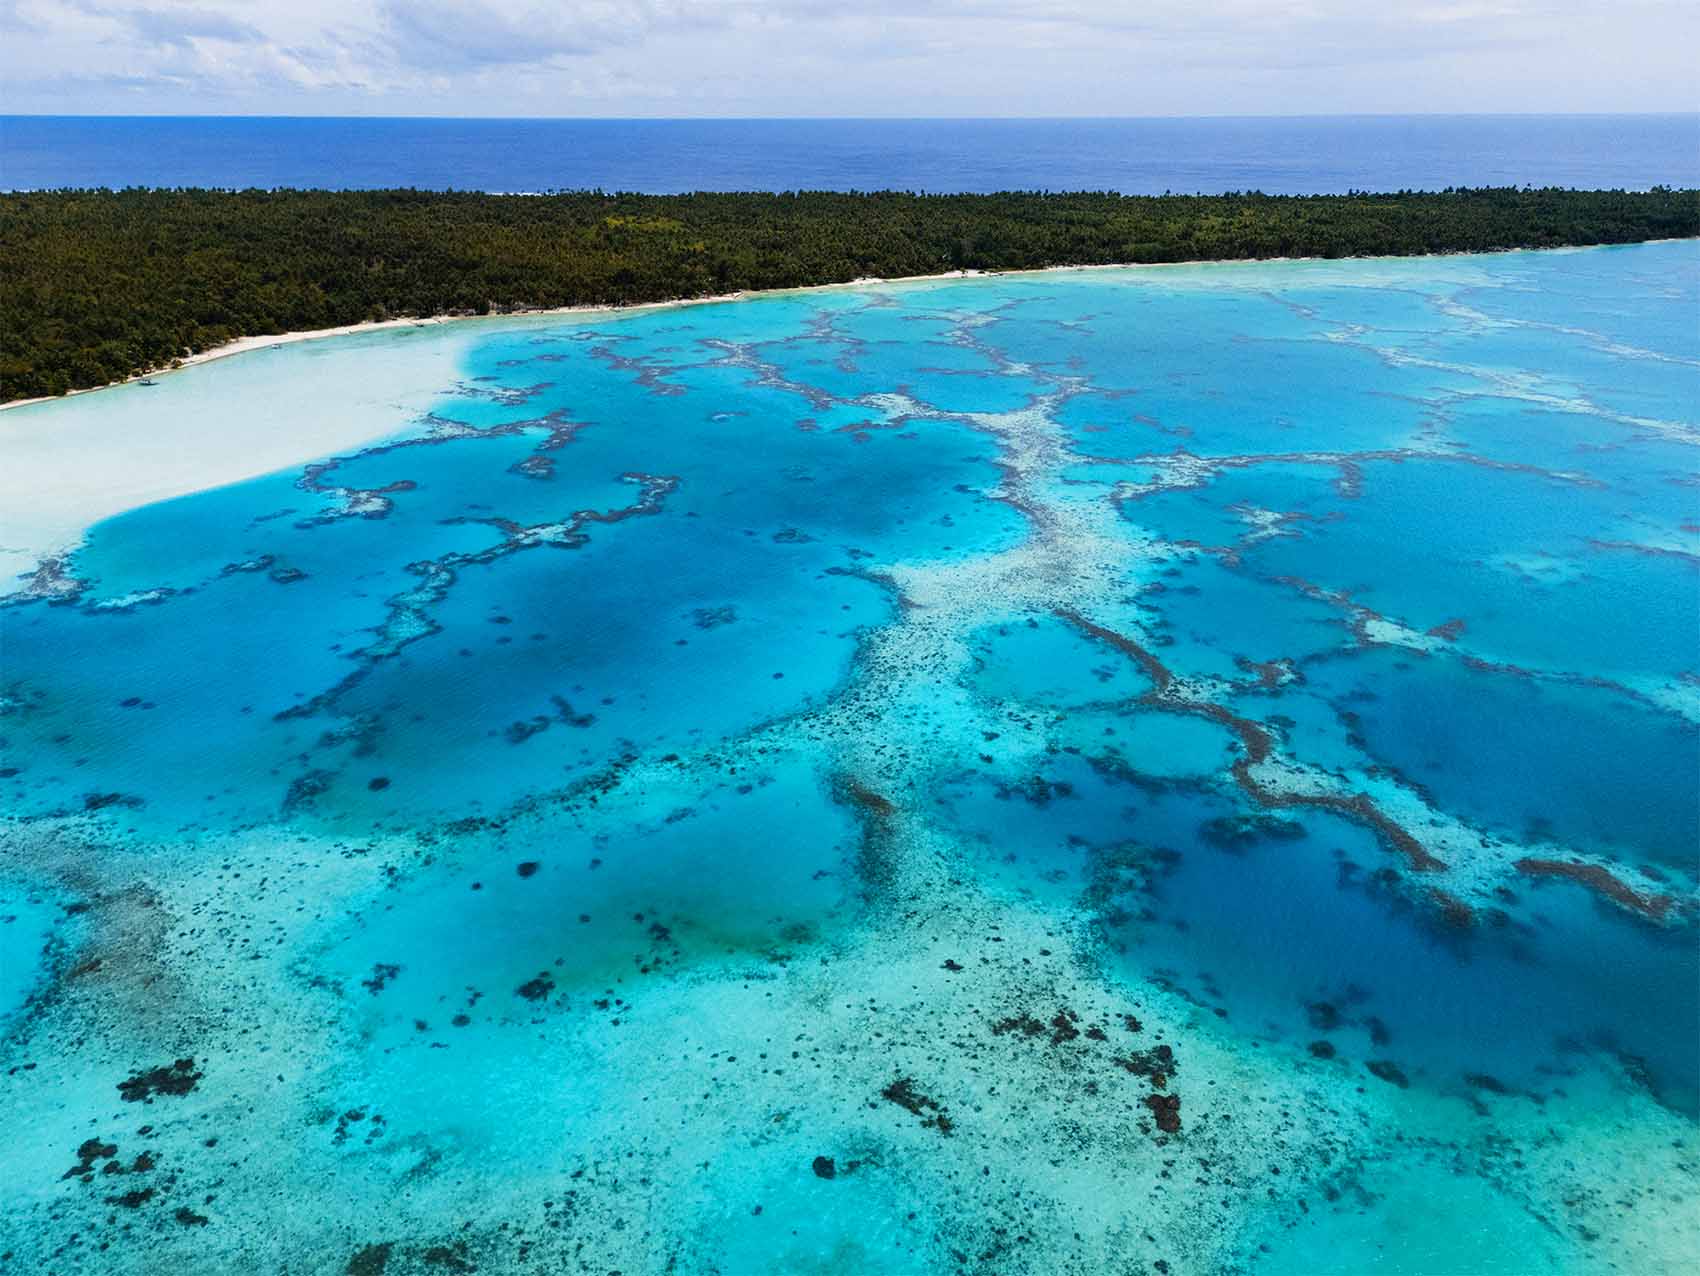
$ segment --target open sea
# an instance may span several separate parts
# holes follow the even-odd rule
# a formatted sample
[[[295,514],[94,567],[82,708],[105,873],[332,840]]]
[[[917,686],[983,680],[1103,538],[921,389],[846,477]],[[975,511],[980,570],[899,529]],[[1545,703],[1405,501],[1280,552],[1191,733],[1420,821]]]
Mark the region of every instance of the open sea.
[[[1108,190],[1133,194],[1245,192],[1295,194],[1518,185],[1643,189],[1653,185],[1700,186],[1700,114],[1601,116],[1422,116],[1000,120],[571,120],[334,118],[0,117],[0,189],[148,186],[366,188],[404,187],[519,192],[589,188],[641,192],[900,189],[930,192],[986,192],[1011,189]]]
[[[892,1273],[1487,1276],[1690,1273],[1700,1267],[1700,465],[1700,244],[1677,243],[1501,255],[1067,271],[810,290],[636,312],[480,319],[284,345],[0,415],[0,450],[63,446],[47,492],[199,432],[265,439],[334,417],[351,444],[98,521],[22,572],[0,605],[0,1269],[22,1273]],[[183,154],[107,161],[100,180],[204,180]],[[256,159],[251,181],[329,180],[346,162],[300,151],[286,170]],[[1345,157],[1331,183],[1379,185],[1387,160]]]

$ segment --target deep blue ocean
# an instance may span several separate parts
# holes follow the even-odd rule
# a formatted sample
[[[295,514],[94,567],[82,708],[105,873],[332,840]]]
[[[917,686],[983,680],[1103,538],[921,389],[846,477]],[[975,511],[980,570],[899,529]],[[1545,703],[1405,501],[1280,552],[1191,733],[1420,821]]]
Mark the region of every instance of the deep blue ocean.
[[[561,120],[0,116],[0,188],[154,186],[461,189],[505,192],[595,188],[653,193],[700,190],[903,189],[932,192],[985,192],[1014,189],[1111,190],[1131,194],[1252,190],[1288,194],[1526,184],[1598,189],[1700,184],[1700,114],[1607,116],[1426,116],[997,120]]]

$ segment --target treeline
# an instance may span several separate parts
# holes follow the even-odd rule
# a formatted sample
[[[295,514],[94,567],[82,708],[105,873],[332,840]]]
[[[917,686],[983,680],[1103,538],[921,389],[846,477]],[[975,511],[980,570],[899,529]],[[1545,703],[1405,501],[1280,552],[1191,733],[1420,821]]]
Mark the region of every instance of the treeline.
[[[1700,192],[1659,188],[1648,192],[1493,189],[1292,197],[1258,195],[1130,197],[1098,193],[923,196],[901,193],[618,195],[588,192],[527,196],[391,191],[71,190],[0,195],[0,399],[48,395],[120,379],[231,339],[395,317],[590,303],[625,303],[959,269],[1269,257],[1409,254],[1627,242],[1700,235]]]

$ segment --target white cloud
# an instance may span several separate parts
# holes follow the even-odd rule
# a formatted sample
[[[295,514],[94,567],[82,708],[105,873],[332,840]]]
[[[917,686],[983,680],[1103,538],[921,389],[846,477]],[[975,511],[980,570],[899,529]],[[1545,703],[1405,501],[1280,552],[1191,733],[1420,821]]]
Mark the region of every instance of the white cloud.
[[[624,3],[596,2],[571,4],[499,3],[495,0],[379,0],[378,9],[397,64],[430,71],[462,71],[495,66],[554,62],[562,59],[592,56],[612,48],[633,46],[662,25],[676,25],[685,18],[675,7],[629,0]]]
[[[0,100],[10,112],[251,111],[263,113],[936,115],[1323,113],[1389,111],[1691,110],[1700,107],[1689,52],[1700,44],[1700,6],[1686,0],[1416,0],[1380,7],[1344,0],[630,0],[0,0]]]
[[[267,38],[258,28],[217,11],[199,8],[128,8],[106,11],[131,28],[141,42],[188,47],[199,39],[237,43],[262,42]]]

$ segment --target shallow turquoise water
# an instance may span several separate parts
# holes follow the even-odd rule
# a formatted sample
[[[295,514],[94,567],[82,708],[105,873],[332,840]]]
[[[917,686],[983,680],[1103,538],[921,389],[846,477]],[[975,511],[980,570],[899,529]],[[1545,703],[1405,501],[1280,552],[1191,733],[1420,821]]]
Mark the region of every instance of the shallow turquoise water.
[[[1700,1256],[1694,1200],[1700,1109],[1700,484],[1700,251],[1683,244],[1489,257],[1065,272],[809,292],[619,316],[511,320],[479,330],[429,412],[373,419],[370,448],[125,513],[90,528],[51,597],[15,591],[1,606],[0,1013],[9,1137],[2,1269],[25,1271],[1006,1271],[1519,1273],[1687,1270]],[[312,376],[358,380],[368,347],[323,346]]]

